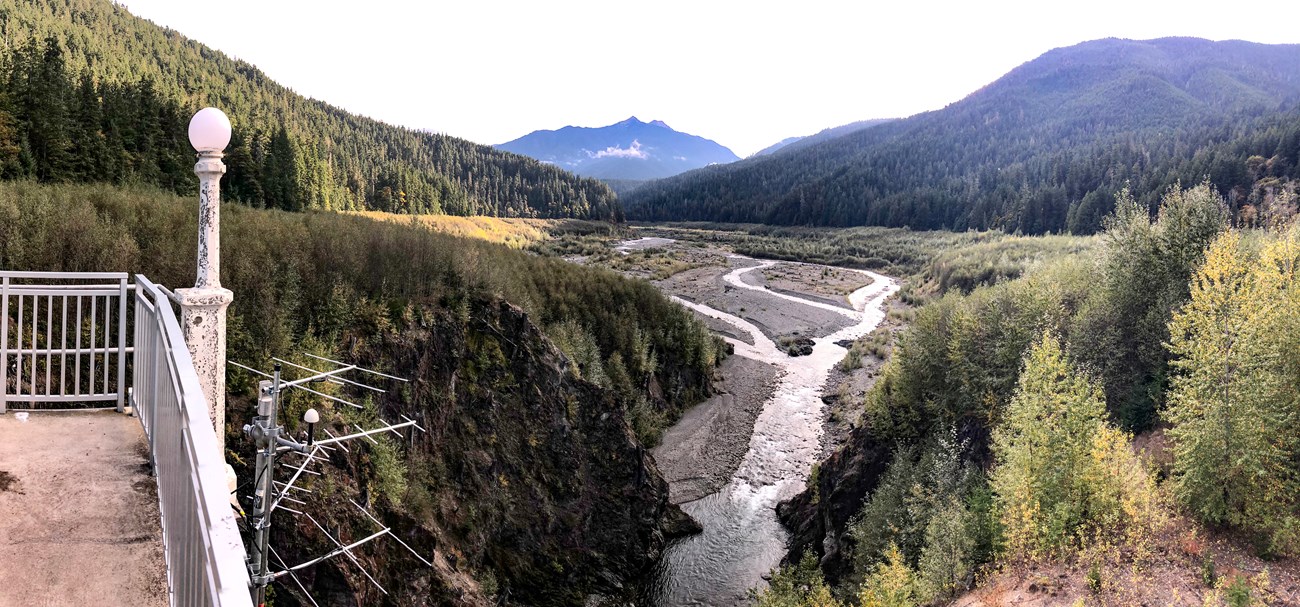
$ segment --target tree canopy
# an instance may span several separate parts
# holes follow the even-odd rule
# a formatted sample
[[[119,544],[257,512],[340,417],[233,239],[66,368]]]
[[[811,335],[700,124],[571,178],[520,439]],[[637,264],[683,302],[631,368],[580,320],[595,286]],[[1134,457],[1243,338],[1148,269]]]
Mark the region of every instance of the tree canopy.
[[[271,80],[255,68],[130,14],[123,6],[103,0],[0,0],[0,32],[7,44],[0,51],[6,90],[0,92],[0,176],[38,179],[45,182],[82,181],[153,184],[174,192],[192,191],[194,180],[185,127],[192,112],[211,104],[230,115],[234,131],[225,155],[229,173],[223,180],[223,196],[252,205],[290,210],[333,209],[523,217],[570,217],[621,221],[623,212],[611,189],[596,180],[580,178],[547,164],[449,136],[401,128],[346,112],[321,101],[305,98]]]

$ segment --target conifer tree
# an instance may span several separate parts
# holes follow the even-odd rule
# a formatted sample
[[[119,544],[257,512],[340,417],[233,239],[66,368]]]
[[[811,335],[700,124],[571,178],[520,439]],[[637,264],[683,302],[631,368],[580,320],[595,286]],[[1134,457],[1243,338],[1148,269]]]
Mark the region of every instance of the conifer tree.
[[[1138,540],[1141,528],[1159,520],[1150,479],[1128,447],[1127,436],[1108,424],[1100,385],[1073,369],[1056,338],[1048,332],[1026,353],[1022,374],[1002,425],[995,430],[993,448],[998,463],[990,478],[1005,531],[1005,547],[1010,558],[1021,559],[1062,556],[1090,532],[1103,529],[1110,535],[1121,531]]]
[[[1300,381],[1294,356],[1300,337],[1300,293],[1296,273],[1300,247],[1294,231],[1266,245],[1257,260],[1252,258],[1237,232],[1225,232],[1211,246],[1193,284],[1190,300],[1170,322],[1170,351],[1176,356],[1167,417],[1174,424],[1169,433],[1175,445],[1175,493],[1197,516],[1208,523],[1240,526],[1259,534],[1268,550],[1293,554],[1300,546],[1300,522],[1296,518],[1300,477],[1293,463],[1300,454]]]

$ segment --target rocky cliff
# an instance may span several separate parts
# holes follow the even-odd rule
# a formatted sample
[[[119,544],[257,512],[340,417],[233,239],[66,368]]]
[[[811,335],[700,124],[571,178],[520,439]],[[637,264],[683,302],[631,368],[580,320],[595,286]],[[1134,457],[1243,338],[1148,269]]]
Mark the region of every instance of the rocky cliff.
[[[304,508],[345,541],[359,539],[378,530],[347,501],[365,504],[404,541],[435,565],[427,568],[389,538],[357,550],[358,561],[388,592],[379,592],[345,556],[307,570],[299,577],[320,605],[578,605],[597,597],[621,598],[627,583],[656,561],[669,537],[697,530],[693,522],[668,500],[668,486],[625,419],[626,407],[613,392],[576,378],[560,351],[548,341],[522,310],[501,300],[474,301],[467,313],[431,307],[409,306],[390,327],[381,322],[345,335],[347,361],[409,377],[411,382],[382,385],[390,391],[373,399],[373,411],[390,421],[409,415],[427,431],[372,444],[356,440],[347,452],[335,451],[322,476],[307,483],[314,492]],[[333,549],[331,541],[305,517],[285,515],[276,524],[275,539],[287,561],[302,561]],[[329,420],[338,432],[365,415],[330,406]],[[278,590],[278,604],[292,604],[302,592],[288,579]],[[285,419],[295,419],[308,403],[304,399],[287,406]]]
[[[843,447],[818,465],[817,472],[806,490],[778,506],[778,517],[790,532],[786,562],[797,562],[806,551],[817,555],[828,580],[836,581],[851,568],[851,546],[845,534],[849,521],[861,508],[864,499],[877,485],[889,462],[893,451],[892,446],[877,440],[868,427],[860,426],[854,429]]]
[[[843,445],[829,457],[818,464],[814,477],[804,491],[777,507],[778,518],[791,533],[785,563],[797,563],[806,551],[817,556],[827,581],[836,584],[852,571],[854,542],[846,532],[852,518],[859,513],[867,496],[876,489],[901,444],[900,440],[881,436],[866,425],[854,428]],[[961,459],[983,469],[991,465],[991,431],[977,420],[965,420],[957,429],[956,438],[961,447]]]

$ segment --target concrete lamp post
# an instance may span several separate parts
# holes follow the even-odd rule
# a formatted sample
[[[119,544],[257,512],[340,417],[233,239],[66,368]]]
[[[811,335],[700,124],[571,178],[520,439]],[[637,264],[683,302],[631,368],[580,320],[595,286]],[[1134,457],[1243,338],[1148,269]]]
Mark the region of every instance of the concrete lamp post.
[[[188,136],[198,158],[194,170],[200,181],[200,194],[196,282],[193,288],[176,290],[182,310],[182,321],[184,336],[209,408],[209,414],[215,429],[220,456],[224,462],[225,418],[226,310],[233,299],[233,293],[220,285],[220,179],[226,170],[221,154],[231,138],[231,123],[220,109],[209,107],[198,111],[189,122]]]

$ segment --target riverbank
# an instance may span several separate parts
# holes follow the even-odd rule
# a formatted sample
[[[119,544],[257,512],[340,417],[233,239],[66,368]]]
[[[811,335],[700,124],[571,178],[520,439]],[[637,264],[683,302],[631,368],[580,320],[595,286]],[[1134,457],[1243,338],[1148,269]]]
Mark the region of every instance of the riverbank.
[[[686,270],[654,283],[666,293],[744,319],[755,326],[769,339],[775,341],[789,336],[823,337],[853,324],[852,310],[844,298],[837,302],[819,293],[805,298],[804,291],[813,291],[813,287],[795,290],[788,279],[783,281],[784,290],[770,289],[763,279],[763,272],[773,268],[765,267],[744,273],[733,280],[727,280],[735,271],[762,266],[763,262],[749,258],[732,256],[723,258],[723,265],[709,265]],[[711,328],[725,336],[755,345],[747,331],[739,330],[732,324],[705,317]],[[818,272],[803,264],[783,264],[801,266],[807,283],[814,281]],[[861,280],[860,284],[868,284],[871,280]],[[788,300],[798,297],[802,302]]]
[[[687,411],[677,423],[664,433],[661,444],[652,453],[664,478],[669,482],[671,503],[678,504],[695,500],[716,492],[728,482],[739,467],[748,448],[756,420],[764,405],[774,395],[780,371],[773,365],[741,356],[730,356],[718,369],[719,380],[715,385],[716,395]]]
[[[601,256],[602,262],[623,273],[646,278],[724,337],[733,354],[718,371],[718,396],[688,410],[666,433],[653,455],[669,486],[670,500],[701,524],[703,532],[671,543],[643,588],[642,601],[657,605],[742,605],[785,554],[788,533],[778,520],[775,507],[803,490],[815,463],[823,452],[827,406],[823,400],[833,368],[844,358],[853,342],[875,329],[886,317],[885,303],[899,288],[892,278],[866,271],[744,257],[714,246],[653,237],[619,243],[613,256]]]
[[[861,424],[863,412],[863,404],[867,393],[875,384],[902,331],[910,324],[914,309],[895,295],[884,302],[885,316],[881,323],[869,334],[857,340],[850,350],[857,349],[859,354],[855,363],[845,365],[854,357],[848,356],[833,368],[822,388],[823,414],[823,431],[822,450],[818,457],[819,461],[836,452],[845,444],[853,428]]]

